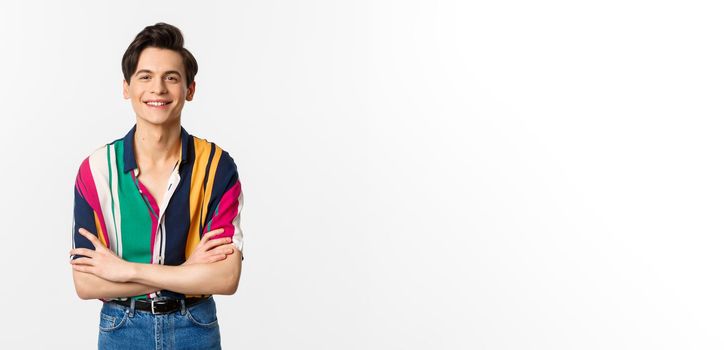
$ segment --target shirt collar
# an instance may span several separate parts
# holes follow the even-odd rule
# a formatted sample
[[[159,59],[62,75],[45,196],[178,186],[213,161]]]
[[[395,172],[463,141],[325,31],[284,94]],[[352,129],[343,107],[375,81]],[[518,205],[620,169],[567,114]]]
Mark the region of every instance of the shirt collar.
[[[125,135],[123,139],[124,153],[124,172],[127,172],[133,169],[137,169],[137,164],[134,152],[134,137],[137,125],[135,123],[131,130]],[[181,126],[181,142],[182,150],[181,165],[187,161],[189,135],[185,129]]]

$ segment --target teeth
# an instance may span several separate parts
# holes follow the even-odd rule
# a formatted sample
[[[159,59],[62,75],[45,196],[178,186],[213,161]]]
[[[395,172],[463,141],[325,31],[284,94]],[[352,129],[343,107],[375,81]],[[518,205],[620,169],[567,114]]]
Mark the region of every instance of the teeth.
[[[153,106],[161,106],[169,103],[163,102],[146,102],[146,104]]]

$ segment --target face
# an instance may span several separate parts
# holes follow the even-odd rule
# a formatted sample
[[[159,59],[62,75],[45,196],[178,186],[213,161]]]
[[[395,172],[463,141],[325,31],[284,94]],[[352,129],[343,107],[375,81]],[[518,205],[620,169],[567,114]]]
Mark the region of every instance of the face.
[[[123,94],[125,99],[130,99],[137,118],[151,124],[160,125],[176,122],[180,117],[185,101],[191,101],[195,90],[195,82],[187,87],[182,56],[177,52],[167,49],[149,47],[141,51],[136,70],[130,78],[129,82],[123,81]]]

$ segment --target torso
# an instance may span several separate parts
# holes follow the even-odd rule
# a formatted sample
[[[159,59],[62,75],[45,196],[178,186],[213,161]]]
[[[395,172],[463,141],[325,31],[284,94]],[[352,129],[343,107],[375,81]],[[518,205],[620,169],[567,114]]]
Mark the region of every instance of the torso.
[[[158,206],[161,206],[167,189],[169,178],[176,164],[176,161],[159,167],[154,168],[139,166],[140,173],[139,174],[138,179],[146,188],[154,199]]]
[[[238,212],[241,207],[241,189],[236,166],[228,153],[213,143],[190,135],[182,128],[177,156],[155,163],[142,155],[136,156],[134,141],[135,126],[125,136],[96,149],[81,165],[76,180],[76,207],[74,211],[74,243],[80,247],[93,248],[87,240],[80,240],[79,227],[94,228],[103,244],[124,260],[137,263],[148,263],[177,266],[183,263],[199,243],[203,233],[221,227],[229,229],[222,234],[241,240],[241,230],[235,227],[239,221],[225,214]],[[221,201],[228,192],[236,191],[230,198],[237,196],[238,200]],[[187,163],[179,164],[181,172],[173,170],[179,160],[185,158]],[[163,291],[162,296],[179,296],[170,291]],[[147,298],[158,297],[152,293]]]

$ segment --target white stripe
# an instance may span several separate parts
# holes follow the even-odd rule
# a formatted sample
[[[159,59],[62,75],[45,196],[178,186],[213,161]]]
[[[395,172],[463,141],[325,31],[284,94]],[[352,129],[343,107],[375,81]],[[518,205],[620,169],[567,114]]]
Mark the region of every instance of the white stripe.
[[[89,165],[94,182],[99,201],[104,222],[109,239],[109,249],[112,251],[117,252],[116,248],[115,231],[112,214],[111,205],[111,198],[110,189],[108,185],[108,166],[106,152],[106,145],[91,154],[89,158]]]
[[[180,175],[178,172],[178,162],[169,178],[167,186],[167,191],[165,192],[163,200],[159,209],[159,218],[158,227],[156,228],[157,232],[155,243],[154,256],[154,262],[161,264],[165,263],[166,240],[165,217],[165,212],[172,196],[180,182]]]
[[[165,265],[166,238],[165,216],[164,215],[163,221],[161,225],[162,229],[161,239],[160,258],[159,264]]]
[[[76,245],[75,244],[75,208],[73,208],[72,218],[71,237],[71,249],[75,249]]]
[[[156,229],[156,234],[154,235],[154,239],[155,239],[153,247],[154,247],[152,254],[152,263],[155,264],[160,264],[158,256],[159,257],[161,249],[160,238],[161,234],[162,234],[160,229],[158,228],[161,226],[157,226]],[[162,220],[163,222],[163,217],[159,217],[159,224]]]
[[[239,201],[237,214],[236,215],[232,222],[235,231],[232,240],[243,256],[243,235],[240,224],[240,220],[241,212],[243,205],[243,193],[240,188],[240,191],[238,201]]]
[[[118,170],[116,166],[115,144],[110,144],[110,167],[112,175],[111,194],[114,202],[115,220],[116,245],[117,247],[116,253],[118,257],[123,257],[123,253],[121,225],[121,218],[120,203],[118,195],[119,179]]]

